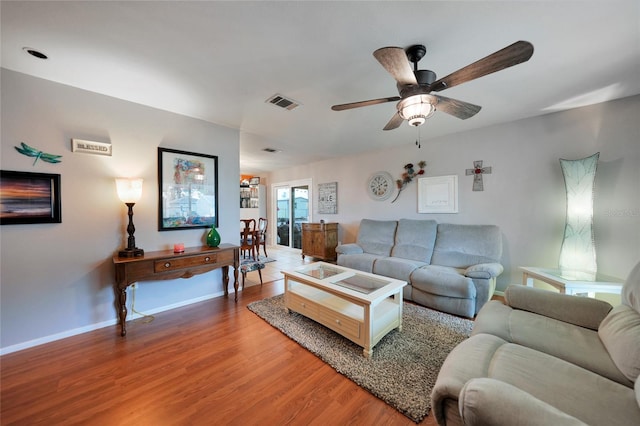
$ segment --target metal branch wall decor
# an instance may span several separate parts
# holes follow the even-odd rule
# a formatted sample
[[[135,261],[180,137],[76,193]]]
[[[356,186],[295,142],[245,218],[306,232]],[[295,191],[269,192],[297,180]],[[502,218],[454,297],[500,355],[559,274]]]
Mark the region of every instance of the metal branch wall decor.
[[[492,167],[483,167],[483,160],[478,160],[473,162],[474,168],[470,169],[466,169],[466,175],[474,175],[473,186],[473,191],[484,191],[483,182],[483,174],[492,174]]]
[[[392,203],[396,201],[404,188],[412,181],[414,177],[422,175],[425,173],[426,161],[423,160],[417,163],[419,170],[416,171],[413,164],[409,163],[404,166],[405,171],[403,173],[401,179],[395,180],[399,191],[395,198],[393,199]]]

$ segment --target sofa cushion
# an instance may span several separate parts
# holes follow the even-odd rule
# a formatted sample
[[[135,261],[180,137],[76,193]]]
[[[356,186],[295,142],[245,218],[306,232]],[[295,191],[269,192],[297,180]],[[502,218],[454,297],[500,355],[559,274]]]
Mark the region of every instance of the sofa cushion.
[[[357,238],[357,244],[361,246],[364,252],[381,256],[390,256],[395,240],[395,236],[397,225],[397,221],[380,221],[368,219],[362,219],[360,225]]]
[[[637,312],[640,313],[640,262],[638,262],[629,274],[627,279],[623,287],[621,297],[622,303],[632,308]]]
[[[505,344],[496,352],[489,369],[488,376],[513,385],[568,414],[588,424],[599,425],[635,425],[640,417],[640,408],[635,401],[634,389],[606,379],[599,375],[553,356],[521,346],[513,344]]]
[[[385,258],[381,258],[375,261],[373,268],[373,273],[400,280],[405,281],[409,283],[412,272],[418,268],[426,265],[426,263],[414,260],[394,257],[387,257]]]
[[[360,254],[342,254],[338,256],[337,263],[338,265],[366,272],[373,273],[374,264],[378,259],[382,259],[386,257],[373,254],[365,253]]]
[[[466,268],[475,264],[499,262],[502,255],[502,238],[499,228],[494,225],[470,225],[448,224],[437,224],[437,236],[432,257],[431,264],[461,268]]]
[[[419,220],[401,219],[398,223],[395,239],[395,243],[390,256],[401,258],[415,260],[429,264],[431,260],[437,232],[437,222],[433,220]]]
[[[472,279],[461,274],[459,270],[449,267],[433,265],[426,265],[414,271],[411,275],[411,280],[412,286],[416,289],[426,292],[443,296],[462,298],[475,298],[476,294],[476,289]]]
[[[463,388],[459,396],[459,410],[464,424],[471,426],[477,425],[482,426],[489,425],[494,426],[511,425],[526,426],[552,425],[557,426],[587,426],[587,424],[530,395],[516,387],[501,381],[487,378],[477,378],[468,381]]]
[[[471,278],[488,279],[499,276],[504,270],[504,268],[501,264],[497,263],[485,263],[481,264],[473,265],[465,269],[464,275],[465,275]]]
[[[443,418],[446,399],[457,399],[464,385],[469,380],[483,377],[492,378],[514,386],[536,398],[588,424],[633,425],[640,416],[640,408],[637,403],[633,389],[605,378],[597,374],[550,355],[522,346],[506,342],[498,337],[485,334],[476,334],[458,345],[449,355],[443,364],[432,392],[433,409],[440,424],[445,424]]]
[[[362,247],[355,243],[349,243],[345,244],[337,245],[336,249],[336,253],[340,255],[343,254],[360,254],[364,252],[362,248]]]
[[[622,373],[613,361],[604,345],[600,339],[597,331],[533,313],[512,308],[494,300],[487,303],[479,312],[474,323],[472,334],[490,334],[511,342],[540,351],[567,361],[627,386],[631,386],[632,382]]]
[[[598,331],[600,337],[608,352],[616,365],[625,376],[631,381],[635,381],[640,374],[640,314],[627,305],[619,305],[612,310],[602,322]]]
[[[556,293],[542,289],[517,285],[509,285],[504,293],[506,304],[516,309],[531,312],[583,327],[597,330],[602,321],[612,309],[611,305],[604,301],[591,298],[577,297],[571,295]]]

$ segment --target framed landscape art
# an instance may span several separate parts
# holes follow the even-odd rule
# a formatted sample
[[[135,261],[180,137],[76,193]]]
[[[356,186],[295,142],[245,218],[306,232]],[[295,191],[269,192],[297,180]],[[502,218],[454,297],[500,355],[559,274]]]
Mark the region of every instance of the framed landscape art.
[[[162,231],[211,227],[218,226],[218,156],[202,154],[164,148],[158,148],[159,217],[158,222],[158,230]]]
[[[15,224],[61,223],[60,174],[37,173],[1,170],[0,175],[0,224],[4,225]]]

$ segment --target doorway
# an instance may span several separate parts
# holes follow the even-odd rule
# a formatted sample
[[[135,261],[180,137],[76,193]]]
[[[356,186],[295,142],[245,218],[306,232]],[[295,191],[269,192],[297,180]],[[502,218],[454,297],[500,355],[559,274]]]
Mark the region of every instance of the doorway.
[[[302,245],[302,223],[309,222],[310,218],[311,198],[311,184],[307,181],[274,185],[273,190],[273,197],[276,201],[273,206],[276,210],[272,216],[277,218],[275,230],[276,231],[275,240],[278,245],[301,249]]]

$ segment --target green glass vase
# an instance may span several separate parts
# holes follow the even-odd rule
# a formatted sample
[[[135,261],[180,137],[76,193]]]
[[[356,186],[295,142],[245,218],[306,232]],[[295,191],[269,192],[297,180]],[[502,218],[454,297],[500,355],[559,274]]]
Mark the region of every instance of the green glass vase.
[[[214,224],[212,226],[207,235],[207,239],[206,239],[208,247],[218,247],[220,243],[221,239],[220,235],[216,229]]]

